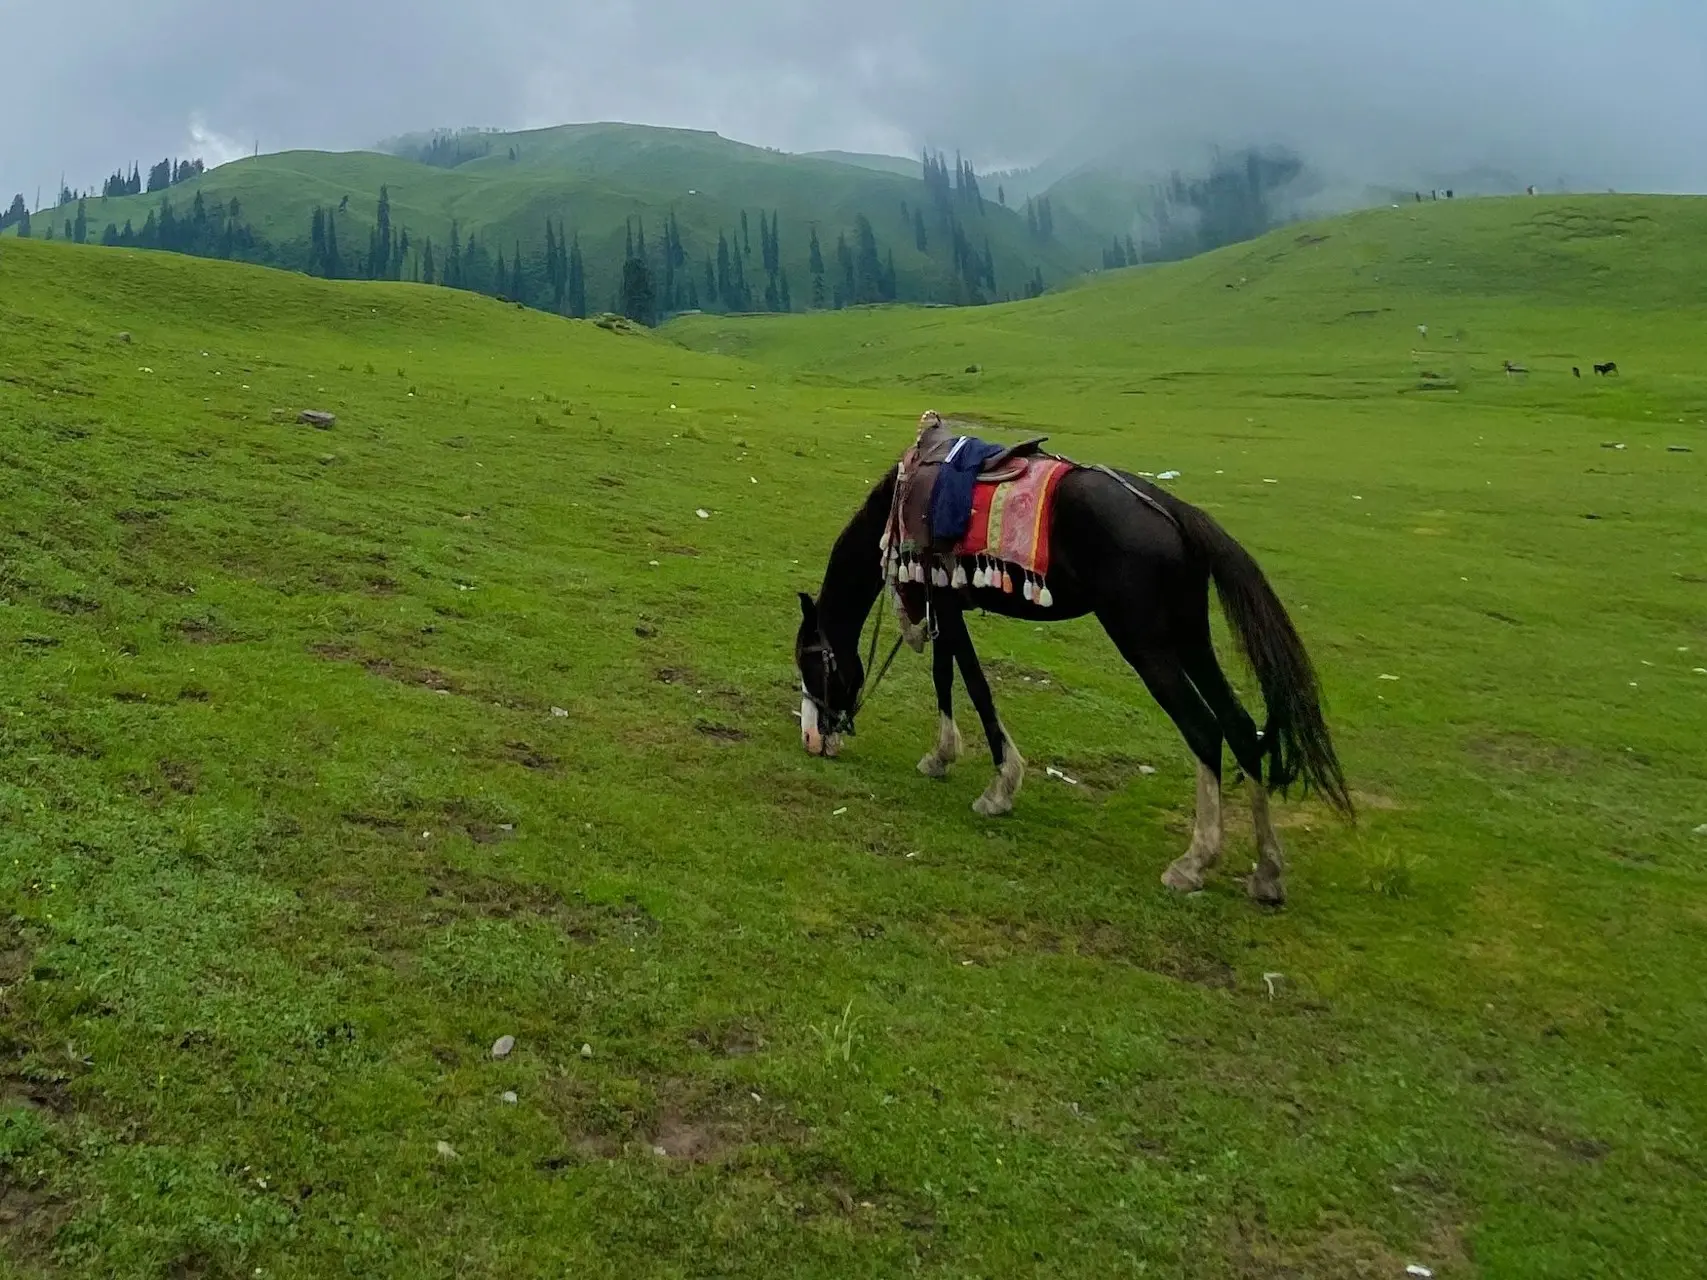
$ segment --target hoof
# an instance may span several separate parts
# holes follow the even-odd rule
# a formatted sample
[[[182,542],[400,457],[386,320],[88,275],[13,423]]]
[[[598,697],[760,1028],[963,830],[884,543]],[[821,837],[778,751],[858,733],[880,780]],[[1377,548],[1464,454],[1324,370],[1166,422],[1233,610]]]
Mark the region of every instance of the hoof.
[[[1201,890],[1204,884],[1203,874],[1184,857],[1175,862],[1162,874],[1161,881],[1166,887],[1180,893],[1192,893]]]
[[[1285,904],[1286,894],[1283,881],[1279,875],[1259,870],[1251,875],[1246,881],[1247,893],[1252,900],[1262,905],[1278,907]]]
[[[949,772],[949,764],[934,752],[927,755],[920,760],[917,767],[919,772],[927,777],[935,779],[943,779],[947,777]]]
[[[1011,814],[1013,807],[1012,798],[1000,793],[998,789],[999,783],[975,800],[972,806],[974,812],[984,817],[999,817]]]

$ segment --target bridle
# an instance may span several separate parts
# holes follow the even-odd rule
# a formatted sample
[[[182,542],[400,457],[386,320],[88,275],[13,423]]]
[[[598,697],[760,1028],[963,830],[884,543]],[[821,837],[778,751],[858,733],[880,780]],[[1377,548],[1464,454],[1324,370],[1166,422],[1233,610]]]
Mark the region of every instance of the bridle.
[[[816,654],[821,658],[822,688],[815,694],[802,679],[802,693],[817,711],[824,732],[853,736],[855,732],[855,717],[886,675],[905,640],[904,634],[898,636],[874,678],[862,683],[851,710],[837,710],[831,707],[828,700],[831,679],[839,670],[836,653],[819,625],[816,640],[801,650],[802,656]],[[875,610],[877,617],[872,633],[864,669],[869,672],[875,659],[882,627],[883,609],[880,603]]]

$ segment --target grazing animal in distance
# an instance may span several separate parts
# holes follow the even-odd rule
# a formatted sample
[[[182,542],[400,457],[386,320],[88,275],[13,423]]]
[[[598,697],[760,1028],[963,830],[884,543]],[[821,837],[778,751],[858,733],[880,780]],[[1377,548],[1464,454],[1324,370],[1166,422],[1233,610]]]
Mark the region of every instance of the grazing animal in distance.
[[[1504,362],[1504,371],[1509,375],[1527,374],[1528,371],[1526,367],[1515,364],[1508,360]]]
[[[1609,375],[1618,373],[1618,367],[1616,362],[1607,362],[1605,363],[1597,363],[1593,365],[1594,372],[1598,375]]]
[[[1094,615],[1185,739],[1197,763],[1196,816],[1190,847],[1161,877],[1176,892],[1195,892],[1222,855],[1222,744],[1227,745],[1246,780],[1259,861],[1246,890],[1260,904],[1284,902],[1284,852],[1268,806],[1268,795],[1301,783],[1349,819],[1354,810],[1327,726],[1314,667],[1285,609],[1254,559],[1207,513],[1132,473],[1069,463],[1029,445],[1029,467],[1060,468],[1052,498],[1036,506],[1027,526],[1048,544],[1046,581],[982,554],[968,565],[962,541],[911,538],[908,511],[927,505],[936,523],[938,490],[962,450],[971,454],[969,481],[987,466],[1008,467],[1019,450],[1002,450],[984,462],[981,443],[948,430],[936,414],[926,414],[917,446],[883,474],[835,542],[817,599],[802,593],[795,657],[801,683],[801,730],[804,747],[813,756],[836,756],[868,691],[888,667],[867,672],[877,653],[875,631],[867,658],[860,650],[868,616],[889,595],[918,649],[929,639],[939,719],[937,741],[918,767],[927,777],[944,778],[963,747],[951,706],[956,667],[984,726],[997,774],[973,809],[990,818],[1010,812],[1026,766],[998,713],[966,623],[974,609],[1042,624]],[[1254,669],[1267,714],[1259,730],[1220,668],[1210,637],[1210,583],[1218,590],[1236,642]],[[922,502],[913,490],[935,463],[941,467]],[[1007,512],[1002,529],[1022,523],[1019,512]]]
[[[1580,379],[1581,376],[1580,367],[1574,366],[1572,368],[1573,376]]]

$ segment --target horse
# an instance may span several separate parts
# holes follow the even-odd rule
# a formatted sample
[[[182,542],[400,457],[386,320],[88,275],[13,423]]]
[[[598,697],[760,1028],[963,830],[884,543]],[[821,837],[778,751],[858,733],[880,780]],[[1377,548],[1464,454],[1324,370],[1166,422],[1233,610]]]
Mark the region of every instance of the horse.
[[[1113,469],[1076,467],[1059,481],[1049,521],[1051,607],[995,587],[927,587],[929,631],[912,628],[900,597],[885,580],[881,544],[895,498],[899,469],[891,467],[878,482],[835,541],[816,599],[802,591],[794,657],[801,682],[801,736],[811,755],[836,757],[866,694],[867,667],[876,655],[875,630],[869,659],[859,653],[867,619],[886,589],[915,650],[929,640],[939,720],[936,744],[917,765],[926,777],[944,778],[963,750],[951,703],[956,666],[981,721],[997,772],[972,809],[988,818],[1010,813],[1026,764],[999,716],[966,623],[973,609],[1041,624],[1093,615],[1180,732],[1196,761],[1196,811],[1190,847],[1162,875],[1163,884],[1178,892],[1196,892],[1222,855],[1222,750],[1226,743],[1248,788],[1259,863],[1245,885],[1251,899],[1270,906],[1285,902],[1285,853],[1269,811],[1269,795],[1314,791],[1347,820],[1356,821],[1353,805],[1326,721],[1314,666],[1287,612],[1253,557],[1207,513],[1140,477]],[[1210,637],[1209,588],[1212,580],[1239,646],[1254,672],[1267,710],[1260,731],[1223,674]]]
[[[1616,362],[1607,362],[1605,363],[1598,363],[1593,365],[1594,372],[1598,375],[1614,375],[1618,373],[1618,367]]]

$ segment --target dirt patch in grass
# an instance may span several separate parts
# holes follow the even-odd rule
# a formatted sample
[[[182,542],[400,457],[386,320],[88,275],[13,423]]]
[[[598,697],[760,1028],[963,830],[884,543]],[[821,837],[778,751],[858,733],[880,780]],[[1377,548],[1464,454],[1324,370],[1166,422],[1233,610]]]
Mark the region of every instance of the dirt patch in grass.
[[[238,642],[241,637],[235,630],[211,615],[199,615],[179,620],[166,628],[167,637],[198,645],[212,645]]]
[[[1413,1252],[1401,1253],[1368,1228],[1352,1225],[1335,1225],[1304,1240],[1280,1240],[1264,1224],[1240,1220],[1231,1226],[1222,1256],[1197,1258],[1187,1274],[1218,1280],[1377,1280],[1406,1275],[1406,1266],[1414,1262],[1427,1267],[1441,1280],[1470,1275],[1472,1267],[1457,1226],[1438,1226]]]
[[[43,602],[46,609],[63,616],[76,616],[97,612],[101,607],[100,601],[77,594],[61,594],[49,597]]]
[[[502,758],[531,771],[546,772],[556,771],[560,766],[560,762],[554,757],[525,741],[515,740],[504,743],[501,754]]]
[[[74,1206],[66,1200],[42,1190],[13,1183],[0,1173],[0,1251],[15,1264],[47,1261],[55,1237],[74,1214]]]
[[[737,743],[747,740],[748,735],[741,729],[719,724],[700,719],[695,722],[695,731],[703,736],[722,743]]]
[[[721,1163],[752,1147],[803,1144],[807,1132],[777,1103],[757,1098],[741,1084],[686,1077],[642,1076],[638,1078],[592,1079],[568,1074],[554,1081],[545,1104],[558,1121],[574,1159],[608,1159],[629,1156],[695,1164]]]
[[[1175,980],[1209,988],[1231,989],[1237,986],[1236,970],[1223,957],[1198,951],[1176,941],[1149,934],[1140,937],[1124,927],[1105,920],[1087,921],[1065,926],[1026,919],[992,918],[953,913],[936,916],[927,926],[935,939],[959,961],[991,966],[1024,955],[1062,955],[1128,964]]]
[[[187,796],[197,794],[200,769],[192,763],[173,760],[161,760],[158,766],[162,777],[168,787],[178,794]]]
[[[566,893],[546,884],[506,879],[444,865],[431,873],[425,890],[429,908],[424,918],[430,923],[445,924],[457,919],[538,919],[552,921],[572,939],[587,946],[612,941],[629,944],[659,931],[659,921],[632,895],[615,902],[588,900],[580,891]]]
[[[1593,753],[1584,748],[1555,742],[1520,730],[1482,734],[1466,742],[1466,751],[1473,761],[1509,772],[1525,774],[1573,775],[1599,770],[1602,764]]]
[[[737,1022],[725,1026],[695,1030],[688,1037],[690,1044],[703,1051],[731,1058],[738,1058],[752,1056],[764,1048],[767,1042],[763,1034],[747,1022]]]
[[[657,669],[654,673],[654,678],[657,682],[669,685],[692,685],[698,683],[698,679],[692,669],[684,667],[665,667]]]

